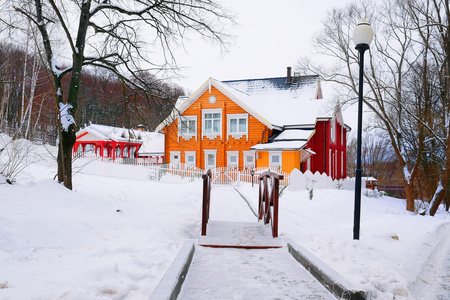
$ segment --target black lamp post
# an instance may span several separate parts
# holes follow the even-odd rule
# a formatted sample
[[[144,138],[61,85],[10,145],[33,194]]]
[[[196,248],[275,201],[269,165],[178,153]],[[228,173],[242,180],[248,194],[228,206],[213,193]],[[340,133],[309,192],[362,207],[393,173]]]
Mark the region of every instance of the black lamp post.
[[[357,162],[355,178],[355,196],[354,215],[353,240],[359,240],[360,228],[361,195],[361,176],[362,172],[361,167],[361,152],[362,130],[362,121],[363,89],[364,59],[364,52],[368,49],[373,37],[373,29],[364,17],[360,21],[355,28],[353,32],[353,40],[359,53],[359,80],[358,103],[358,119],[357,142]]]

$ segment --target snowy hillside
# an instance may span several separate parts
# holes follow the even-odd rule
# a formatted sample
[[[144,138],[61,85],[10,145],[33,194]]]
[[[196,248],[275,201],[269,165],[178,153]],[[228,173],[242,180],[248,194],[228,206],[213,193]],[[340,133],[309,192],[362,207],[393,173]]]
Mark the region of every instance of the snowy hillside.
[[[168,184],[143,181],[135,181],[78,174],[74,175],[74,191],[69,191],[52,180],[56,167],[53,157],[56,149],[34,146],[30,150],[35,158],[17,177],[14,185],[6,184],[3,177],[0,182],[0,299],[148,299],[186,239],[198,238],[200,231],[202,185],[198,182],[187,184]],[[443,259],[450,247],[450,216],[441,209],[435,217],[423,217],[406,212],[403,200],[386,197],[362,197],[361,241],[352,241],[353,211],[353,192],[336,190],[314,190],[314,198],[309,200],[307,191],[284,191],[280,203],[280,238],[289,238],[306,248],[350,281],[378,299],[450,299],[449,280],[438,273],[450,268],[450,262],[442,266]],[[239,190],[256,206],[258,188],[244,185]],[[221,208],[210,215],[221,215],[224,220],[234,212],[228,205],[216,204]],[[437,253],[434,248],[441,242],[442,253]],[[214,187],[210,209],[214,210]],[[5,155],[3,151],[0,160],[4,163]],[[437,265],[435,270],[430,269],[430,265]]]

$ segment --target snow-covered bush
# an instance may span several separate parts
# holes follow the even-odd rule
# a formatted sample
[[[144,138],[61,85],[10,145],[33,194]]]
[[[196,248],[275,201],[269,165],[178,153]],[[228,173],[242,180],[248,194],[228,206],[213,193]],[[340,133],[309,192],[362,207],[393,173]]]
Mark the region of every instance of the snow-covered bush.
[[[374,190],[370,189],[365,189],[364,195],[367,197],[372,198],[380,198],[378,197],[383,196],[383,192],[379,192],[376,187]]]
[[[35,157],[32,153],[34,146],[30,141],[23,139],[12,140],[8,135],[0,134],[0,174],[4,179],[5,182],[10,183],[14,181],[17,175],[21,173],[24,169],[32,163],[36,161]],[[0,179],[1,184],[3,180]]]

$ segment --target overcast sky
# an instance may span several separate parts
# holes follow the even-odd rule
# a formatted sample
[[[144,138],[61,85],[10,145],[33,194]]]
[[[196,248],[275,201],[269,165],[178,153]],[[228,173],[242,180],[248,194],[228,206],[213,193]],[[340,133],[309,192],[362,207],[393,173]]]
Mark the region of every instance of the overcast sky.
[[[202,40],[191,40],[186,45],[188,53],[181,51],[176,52],[177,63],[184,67],[180,74],[184,77],[174,81],[179,85],[188,89],[193,92],[210,77],[220,80],[275,77],[286,76],[286,67],[290,66],[294,67],[299,58],[303,56],[310,56],[312,52],[311,41],[312,37],[322,29],[322,22],[327,12],[337,5],[343,6],[348,1],[318,0],[313,1],[291,0],[226,0],[220,1],[222,5],[236,14],[236,21],[238,25],[229,32],[236,36],[234,44],[229,46],[229,53],[221,53],[220,47],[209,44]]]

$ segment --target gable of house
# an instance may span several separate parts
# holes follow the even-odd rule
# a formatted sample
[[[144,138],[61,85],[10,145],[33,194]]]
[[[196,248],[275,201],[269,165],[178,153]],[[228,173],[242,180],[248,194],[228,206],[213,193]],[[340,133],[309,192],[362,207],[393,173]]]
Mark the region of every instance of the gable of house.
[[[249,110],[227,90],[220,86],[217,81],[210,79],[201,90],[185,101],[177,110],[160,128],[166,135],[165,151],[169,162],[186,163],[194,164],[203,169],[213,164],[217,166],[232,166],[244,168],[246,160],[253,155],[249,147],[261,141],[263,132],[266,131],[266,141],[268,137],[270,129],[266,120]]]

